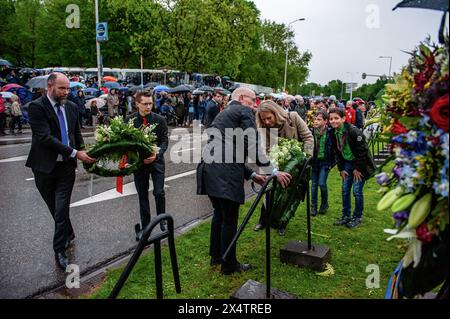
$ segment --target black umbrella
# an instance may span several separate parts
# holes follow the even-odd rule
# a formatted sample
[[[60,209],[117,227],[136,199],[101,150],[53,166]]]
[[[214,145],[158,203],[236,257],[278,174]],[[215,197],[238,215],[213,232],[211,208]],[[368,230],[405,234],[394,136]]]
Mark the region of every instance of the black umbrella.
[[[193,95],[203,95],[205,92],[206,91],[202,91],[198,89],[197,89],[193,91]]]
[[[448,11],[449,9],[449,4],[448,0],[404,0],[396,5],[393,9],[394,10],[398,8],[403,8],[407,7],[414,8],[419,8],[436,10],[441,11]]]
[[[218,87],[214,88],[214,91],[219,93],[223,95],[230,95],[232,92],[221,87]]]
[[[145,88],[154,88],[158,86],[159,85],[160,85],[159,83],[155,82],[150,82],[144,85]]]
[[[214,92],[214,89],[212,87],[205,85],[203,87],[202,85],[199,89],[198,87],[198,90],[206,92]]]
[[[229,91],[233,91],[237,89],[239,86],[240,88],[240,84],[235,84],[229,88]]]
[[[0,66],[12,67],[12,64],[8,61],[4,59],[0,59]]]
[[[444,11],[444,14],[441,23],[439,31],[439,41],[442,45],[444,42],[445,25],[446,19],[446,15],[449,10],[449,4],[448,0],[404,0],[398,4],[392,9],[395,10],[398,8],[416,8],[436,10],[440,11]]]
[[[35,69],[31,68],[22,68],[21,70],[20,68],[20,73],[31,73],[36,71]]]
[[[191,88],[185,85],[180,85],[174,88],[169,90],[169,93],[182,93],[191,92]]]

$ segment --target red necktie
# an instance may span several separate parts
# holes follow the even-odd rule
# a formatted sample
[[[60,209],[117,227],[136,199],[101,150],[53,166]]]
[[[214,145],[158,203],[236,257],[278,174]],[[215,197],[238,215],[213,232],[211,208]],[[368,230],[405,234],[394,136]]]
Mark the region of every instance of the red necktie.
[[[147,126],[148,122],[146,117],[143,117],[143,125],[146,126]]]

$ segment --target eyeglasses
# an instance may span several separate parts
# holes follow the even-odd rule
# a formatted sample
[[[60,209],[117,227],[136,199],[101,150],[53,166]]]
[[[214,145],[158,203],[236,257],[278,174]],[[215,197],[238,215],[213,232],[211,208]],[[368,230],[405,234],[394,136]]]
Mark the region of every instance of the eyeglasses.
[[[148,103],[144,103],[138,102],[138,104],[145,106],[151,106],[154,104],[152,102]]]

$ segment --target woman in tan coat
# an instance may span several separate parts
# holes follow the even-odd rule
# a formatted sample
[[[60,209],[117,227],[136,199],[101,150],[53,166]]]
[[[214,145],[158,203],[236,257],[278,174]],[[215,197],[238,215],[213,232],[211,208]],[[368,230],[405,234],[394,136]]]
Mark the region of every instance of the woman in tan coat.
[[[304,151],[309,156],[313,156],[314,142],[313,135],[306,124],[298,114],[297,112],[287,112],[279,105],[272,101],[268,100],[261,103],[256,116],[257,128],[266,128],[266,143],[267,141],[266,150],[269,150],[270,134],[270,129],[278,128],[278,138],[296,139],[304,144]],[[259,222],[255,227],[255,231],[259,231],[265,227],[264,222],[265,218],[264,213],[263,209]],[[279,235],[285,235],[285,229],[279,229]]]

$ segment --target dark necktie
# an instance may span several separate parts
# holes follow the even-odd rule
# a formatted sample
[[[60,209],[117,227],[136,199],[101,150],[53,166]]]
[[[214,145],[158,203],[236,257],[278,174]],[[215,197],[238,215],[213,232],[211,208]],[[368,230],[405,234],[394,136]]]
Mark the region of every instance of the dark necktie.
[[[59,122],[61,134],[61,142],[65,145],[69,146],[68,139],[67,129],[66,126],[63,113],[62,114],[61,105],[58,103],[56,103],[55,106],[57,109],[57,114]]]

